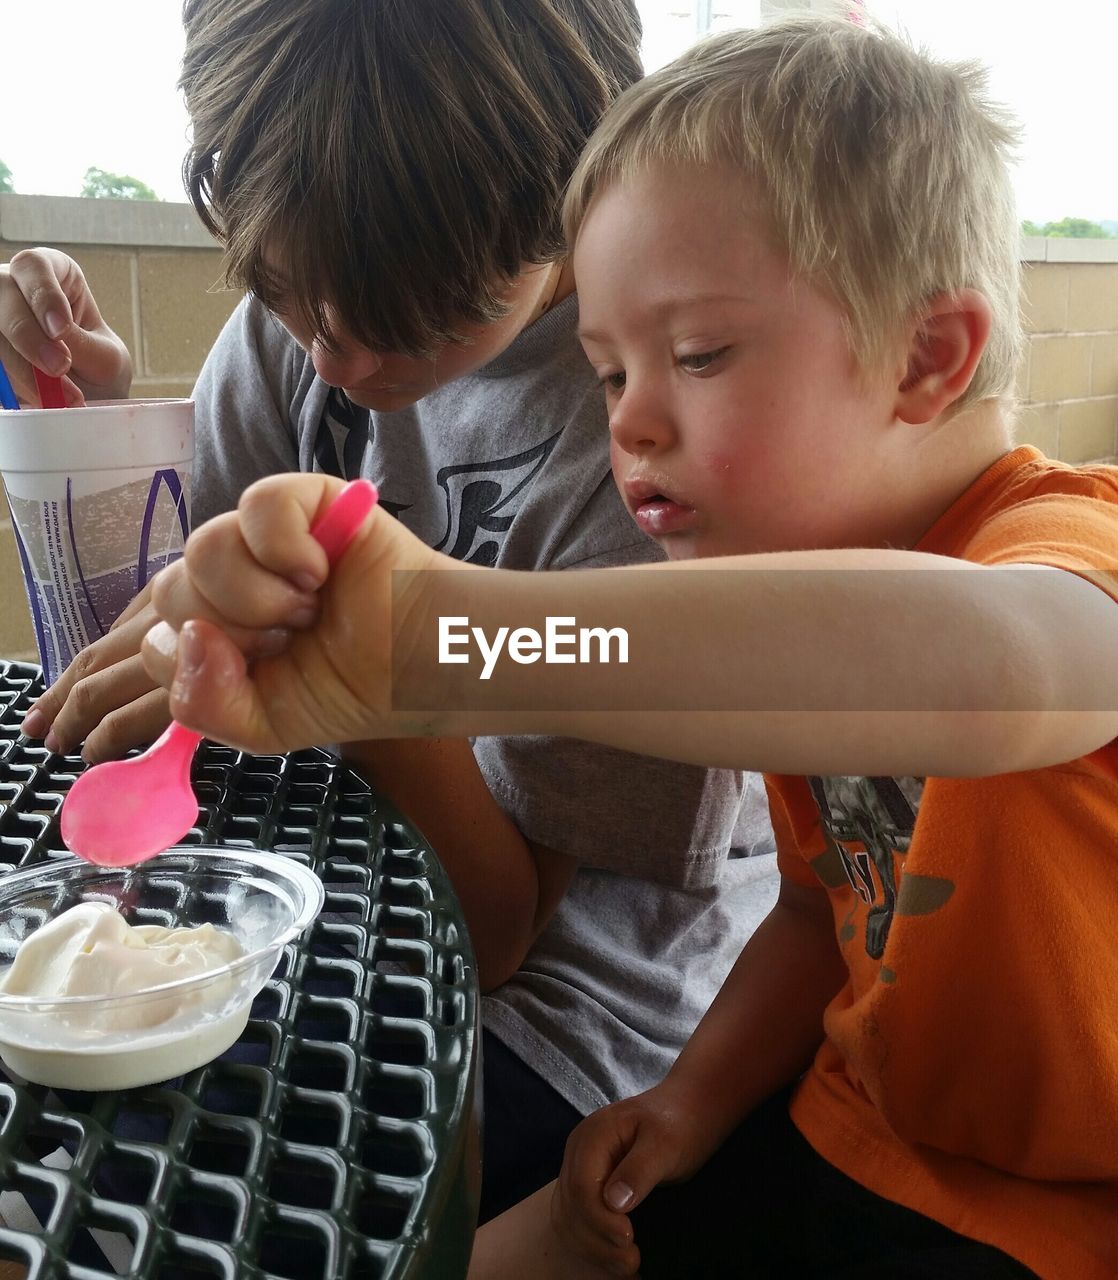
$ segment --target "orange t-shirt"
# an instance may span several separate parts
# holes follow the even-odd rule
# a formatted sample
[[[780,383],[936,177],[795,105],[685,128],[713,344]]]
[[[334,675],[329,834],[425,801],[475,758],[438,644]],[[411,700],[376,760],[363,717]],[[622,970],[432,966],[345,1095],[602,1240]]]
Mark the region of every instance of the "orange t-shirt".
[[[865,1187],[1016,1257],[1046,1280],[1113,1280],[1118,1274],[1118,740],[1086,757],[1057,767],[979,779],[767,778],[782,872],[796,883],[828,889],[849,980],[824,1014],[825,1040],[792,1102],[792,1119],[819,1154]],[[1038,563],[1085,575],[1118,601],[1118,467],[1069,468],[1024,446],[998,460],[935,525],[916,549],[986,564]]]

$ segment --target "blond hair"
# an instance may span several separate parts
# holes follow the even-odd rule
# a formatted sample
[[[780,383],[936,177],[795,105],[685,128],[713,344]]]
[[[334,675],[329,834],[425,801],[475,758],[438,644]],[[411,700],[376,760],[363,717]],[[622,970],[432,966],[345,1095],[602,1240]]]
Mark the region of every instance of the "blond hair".
[[[493,321],[505,311],[499,295],[526,262],[545,263],[563,254],[560,212],[563,191],[586,141],[610,101],[640,76],[640,24],[634,0],[185,0],[186,44],[181,82],[192,124],[192,143],[183,168],[188,193],[206,226],[225,243],[228,281],[248,288],[276,309],[292,311],[328,346],[336,328],[368,347],[420,355],[456,338],[460,325]]]
[[[564,223],[572,245],[597,191],[657,164],[732,165],[757,184],[777,237],[796,273],[825,288],[843,310],[852,350],[865,370],[894,358],[905,326],[937,294],[973,287],[986,296],[993,310],[993,329],[974,378],[955,407],[1011,392],[1020,348],[1018,226],[1006,160],[1017,133],[1010,119],[986,98],[986,73],[976,64],[940,64],[879,27],[819,17],[793,19],[759,29],[714,35],[626,92],[606,115],[572,178],[564,206]]]

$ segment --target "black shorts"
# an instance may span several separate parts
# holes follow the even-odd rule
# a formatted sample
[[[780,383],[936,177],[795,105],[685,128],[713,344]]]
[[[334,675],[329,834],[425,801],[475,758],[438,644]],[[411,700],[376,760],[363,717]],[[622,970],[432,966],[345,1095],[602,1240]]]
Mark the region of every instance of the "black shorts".
[[[558,1176],[568,1135],[582,1118],[580,1113],[488,1030],[482,1032],[483,1121],[482,1126],[482,1186],[479,1223],[484,1223]]]
[[[754,1111],[696,1176],[687,1183],[657,1188],[632,1214],[636,1242],[641,1251],[641,1280],[912,1280],[1037,1280],[1035,1273],[997,1249],[955,1233],[939,1223],[870,1192],[821,1158],[792,1123],[788,1111],[789,1091],[783,1091]]]

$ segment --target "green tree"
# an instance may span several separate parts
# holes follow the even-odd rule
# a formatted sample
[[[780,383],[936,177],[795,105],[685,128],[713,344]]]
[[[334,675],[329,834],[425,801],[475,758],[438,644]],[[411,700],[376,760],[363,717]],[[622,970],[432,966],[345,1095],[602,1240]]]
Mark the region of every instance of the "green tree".
[[[13,193],[15,190],[12,172],[6,163],[0,160],[0,194],[9,193]]]
[[[155,192],[145,183],[129,175],[121,175],[105,171],[91,166],[84,175],[82,188],[80,193],[82,197],[155,201],[159,199]]]
[[[1083,218],[1066,217],[1058,221],[1049,221],[1041,228],[1034,223],[1027,221],[1021,225],[1026,234],[1062,238],[1113,238],[1109,232],[1099,224]]]
[[[1029,219],[1024,219],[1021,224],[1021,229],[1023,235],[1030,236],[1043,236],[1045,232],[1043,227]]]

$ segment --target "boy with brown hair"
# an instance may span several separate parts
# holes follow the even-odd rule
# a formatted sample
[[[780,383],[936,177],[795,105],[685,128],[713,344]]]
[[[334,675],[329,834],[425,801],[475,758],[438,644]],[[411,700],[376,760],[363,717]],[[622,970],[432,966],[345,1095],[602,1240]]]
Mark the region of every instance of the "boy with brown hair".
[[[576,305],[560,227],[561,193],[589,133],[609,102],[639,75],[639,21],[630,0],[187,0],[183,86],[194,129],[185,175],[194,204],[227,246],[231,280],[250,289],[211,352],[196,389],[197,451],[192,502],[197,523],[231,507],[257,477],[298,469],[374,479],[389,509],[423,541],[463,561],[539,570],[657,558],[657,548],[632,527],[610,478],[605,409],[575,333]],[[559,739],[509,737],[347,747],[348,757],[413,819],[438,852],[459,894],[475,948],[485,997],[485,1216],[555,1176],[567,1134],[585,1113],[659,1079],[713,996],[747,929],[757,863],[728,858],[744,787],[740,772],[686,767]],[[71,260],[49,252],[18,257],[0,283],[2,354],[23,391],[44,342],[69,370],[69,394],[126,395],[129,371]],[[122,625],[88,650],[32,710],[24,731],[96,759],[155,736],[167,719],[166,697],[143,672],[137,649],[153,616],[143,600]],[[661,957],[667,944],[695,971],[687,980]]]
[[[1018,235],[1006,163],[1013,136],[973,67],[940,66],[888,34],[843,22],[807,20],[716,38],[624,94],[590,144],[568,197],[583,344],[607,390],[615,476],[636,521],[683,562],[560,577],[475,571],[446,562],[377,513],[330,579],[306,529],[335,486],[319,477],[260,485],[156,582],[156,603],[170,625],[152,632],[146,651],[188,725],[260,750],[361,733],[499,732],[514,724],[687,759],[765,769],[779,847],[781,894],[677,1062],[657,1087],[592,1115],[571,1136],[560,1181],[482,1231],[470,1274],[480,1280],[641,1274],[644,1280],[970,1278],[1110,1280],[1118,1271],[1118,956],[1112,939],[1118,894],[1118,467],[1067,467],[1012,441]],[[482,633],[555,615],[629,631],[628,666],[497,663],[489,679],[437,661],[436,620],[465,614]],[[250,621],[245,594],[283,623],[303,574],[323,584],[317,621],[252,670],[222,630]],[[413,571],[389,618],[393,571]],[[400,680],[426,697],[408,711]]]

